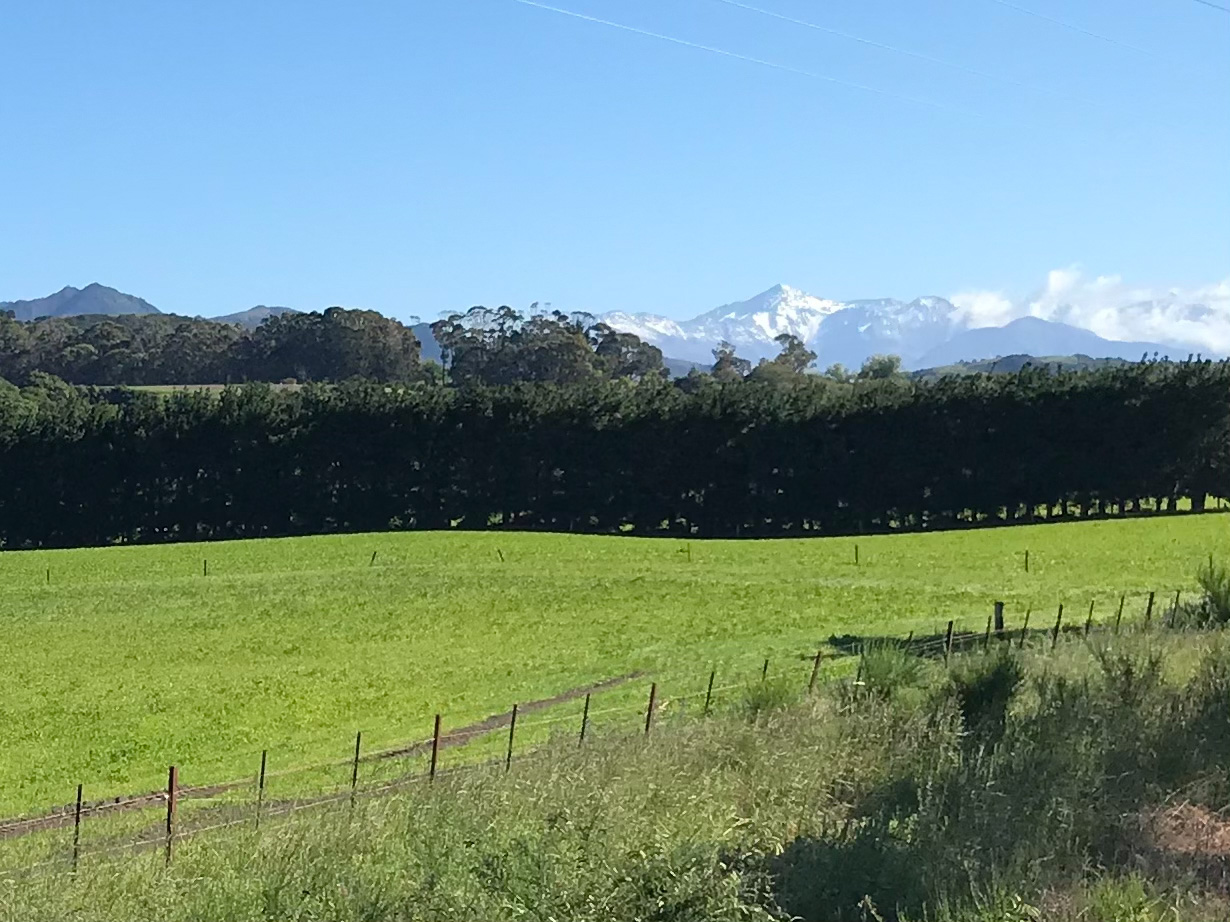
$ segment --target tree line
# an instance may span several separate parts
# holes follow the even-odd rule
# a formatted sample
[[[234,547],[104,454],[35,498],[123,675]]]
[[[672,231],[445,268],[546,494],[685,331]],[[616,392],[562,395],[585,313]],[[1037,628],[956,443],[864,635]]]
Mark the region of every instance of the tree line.
[[[437,382],[354,381],[281,390],[260,384],[164,395],[115,388],[85,389],[34,371],[22,387],[0,383],[0,540],[4,547],[68,546],[407,529],[504,528],[645,535],[799,536],[935,529],[1175,508],[1183,497],[1200,510],[1207,495],[1225,496],[1230,455],[1230,364],[1149,362],[1089,372],[1056,374],[1038,369],[919,382],[898,375],[891,360],[846,380],[797,372],[801,356],[753,369],[723,369],[672,381],[640,367],[641,350],[591,343],[567,353],[608,370],[572,379],[505,383],[513,368],[558,376],[561,367],[524,345],[479,353],[483,367],[464,374],[494,379],[447,387]],[[442,337],[449,372],[475,361],[472,325]]]
[[[431,382],[462,386],[549,382],[566,385],[597,379],[665,377],[667,370],[661,350],[632,334],[616,330],[588,315],[530,311],[527,315],[505,306],[495,309],[476,307],[418,328],[438,349],[439,361],[423,359],[423,344],[413,328],[375,312],[334,307],[321,312],[279,314],[250,330],[234,324],[170,315],[89,315],[18,322],[10,312],[0,313],[0,378],[22,385],[38,373],[52,375],[72,384],[98,386],[202,385],[252,382],[285,383],[341,382],[355,377],[386,383]],[[725,342],[715,349],[712,374],[721,380],[748,377],[778,381],[806,371],[817,357],[793,336],[778,336],[781,355],[754,368]],[[837,381],[851,376],[836,366],[825,374]]]

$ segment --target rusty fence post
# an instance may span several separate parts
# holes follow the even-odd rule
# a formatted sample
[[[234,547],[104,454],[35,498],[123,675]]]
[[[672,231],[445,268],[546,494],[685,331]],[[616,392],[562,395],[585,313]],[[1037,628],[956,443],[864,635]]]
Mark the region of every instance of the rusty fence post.
[[[954,624],[954,620],[949,620],[947,624],[944,652],[945,667],[949,665],[953,642]]]
[[[769,666],[769,660],[770,659],[766,658],[763,664],[761,681],[763,682],[767,680],[767,674]]]
[[[515,703],[512,707],[509,728],[505,766],[506,772],[510,770],[514,747],[514,741],[518,712],[518,704]]]
[[[1024,618],[1023,625],[1021,631],[1019,643],[1019,649],[1023,650],[1025,646],[1031,613],[1031,608],[1027,608]]]
[[[712,700],[713,690],[716,673],[716,669],[712,669],[709,677],[703,712],[702,716],[707,716],[710,711]]]
[[[1155,598],[1155,592],[1151,591],[1149,594],[1148,599],[1144,622],[1144,625],[1146,630],[1150,627]]]
[[[1052,633],[1052,640],[1051,651],[1053,652],[1056,648],[1057,641],[1061,628],[1064,607],[1061,602],[1058,609],[1057,618]]]
[[[1096,600],[1091,600],[1084,629],[1084,635],[1087,639],[1091,631],[1093,614]]]
[[[1118,635],[1120,631],[1120,626],[1122,618],[1126,597],[1126,593],[1122,593],[1114,624],[1114,634]]]

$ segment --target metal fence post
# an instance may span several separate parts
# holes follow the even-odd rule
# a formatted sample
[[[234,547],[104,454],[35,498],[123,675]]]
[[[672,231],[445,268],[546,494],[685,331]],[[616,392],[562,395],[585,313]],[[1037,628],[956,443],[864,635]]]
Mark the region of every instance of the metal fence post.
[[[267,750],[262,750],[260,768],[258,779],[256,814],[256,828],[259,829],[264,795],[266,778]]]
[[[514,740],[518,711],[518,704],[515,703],[512,708],[509,729],[505,767],[506,772],[510,770],[514,746]]]
[[[656,698],[656,683],[651,683],[645,722],[645,734],[648,735],[651,728]]]
[[[356,798],[358,776],[361,746],[361,730],[356,733],[352,770],[350,797],[350,806],[352,810],[354,806]]]
[[[77,787],[74,820],[74,826],[72,856],[72,870],[75,875],[78,867],[79,858],[83,795],[83,784],[79,783]]]
[[[177,804],[178,790],[178,768],[172,764],[168,769],[167,802],[165,829],[165,862],[169,866],[172,860],[174,833],[174,827]]]
[[[586,693],[583,710],[582,719],[578,743],[580,744],[584,742],[588,726],[591,697],[591,693]]]
[[[441,715],[435,714],[429,774],[429,781],[433,782],[436,776],[440,738],[441,724]]]

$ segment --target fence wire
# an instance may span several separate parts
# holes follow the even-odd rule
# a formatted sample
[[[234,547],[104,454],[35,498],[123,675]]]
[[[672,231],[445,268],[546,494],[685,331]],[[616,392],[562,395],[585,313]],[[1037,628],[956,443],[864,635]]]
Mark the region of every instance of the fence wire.
[[[47,835],[33,850],[43,846],[55,855],[0,870],[0,879],[70,868],[76,870],[83,860],[134,851],[164,849],[170,862],[177,843],[224,830],[245,827],[255,830],[310,810],[382,797],[412,786],[483,771],[498,771],[551,756],[549,741],[563,724],[579,744],[588,733],[611,729],[611,717],[635,717],[624,728],[649,733],[656,718],[669,708],[677,719],[688,715],[686,708],[675,704],[697,702],[696,713],[729,704],[730,693],[750,690],[769,675],[763,665],[755,676],[749,662],[748,677],[741,681],[713,684],[714,669],[706,683],[686,692],[674,692],[665,684],[652,683],[653,694],[643,688],[652,677],[637,677],[639,685],[604,683],[589,691],[519,705],[514,729],[511,709],[429,737],[409,740],[365,752],[361,747],[349,757],[273,769],[265,762],[262,771],[225,781],[179,785],[172,789],[113,797],[102,801],[60,804],[43,812],[0,820],[0,843],[18,843]],[[813,651],[786,655],[807,670],[808,685],[846,682],[861,674],[862,660],[870,650],[891,645],[917,655],[939,655],[996,642],[1023,645],[1030,640],[1049,636],[1053,646],[1060,637],[1121,631],[1122,607],[1111,621],[1094,622],[1082,608],[1067,625],[1030,609],[1019,627],[962,629],[956,621],[920,620],[934,630],[933,636],[856,638],[845,644],[827,644],[837,652]],[[629,695],[639,686],[638,701],[601,707],[589,706],[595,698]],[[1151,613],[1161,627],[1176,609],[1163,600]],[[276,753],[270,749],[253,751],[264,759]],[[313,739],[338,738],[337,733],[320,733]],[[332,773],[335,784],[324,783]],[[1163,594],[1151,593],[1157,603]]]

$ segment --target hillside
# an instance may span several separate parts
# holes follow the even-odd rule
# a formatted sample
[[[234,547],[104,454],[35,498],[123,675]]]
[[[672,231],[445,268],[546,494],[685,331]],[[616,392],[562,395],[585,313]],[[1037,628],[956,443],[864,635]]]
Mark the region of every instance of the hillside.
[[[1140,342],[1121,342],[1104,339],[1091,332],[1065,324],[1032,317],[1016,319],[1002,327],[987,327],[964,331],[926,351],[912,365],[919,368],[929,368],[961,362],[980,361],[1010,355],[1050,356],[1083,355],[1099,359],[1112,358],[1136,361],[1147,355],[1186,357],[1187,351],[1179,353],[1158,343]]]
[[[258,328],[266,319],[288,313],[300,313],[294,309],[286,307],[259,305],[247,310],[231,314],[207,318],[200,318],[220,323],[235,324],[249,330]]]
[[[1212,552],[1230,557],[1230,534],[1222,515],[1206,515],[856,539],[847,538],[764,541],[693,541],[535,534],[395,533],[0,554],[8,623],[0,660],[0,690],[10,730],[0,756],[0,816],[69,800],[77,782],[86,782],[93,798],[158,788],[171,761],[187,766],[186,784],[244,776],[265,747],[280,767],[343,756],[357,729],[372,749],[426,736],[434,713],[443,713],[450,730],[524,702],[633,672],[651,672],[667,696],[698,690],[713,667],[724,685],[758,674],[766,656],[777,670],[800,669],[798,655],[825,646],[832,636],[930,635],[952,617],[969,630],[981,630],[994,599],[1006,602],[1011,620],[1066,602],[1076,619],[1096,600],[1098,618],[1112,618],[1121,593],[1129,593],[1127,615],[1139,618],[1147,591],[1189,586],[1195,564]],[[641,703],[644,687],[611,693],[612,703]],[[1024,549],[1032,551],[1030,572],[1021,565]]]
[[[1042,367],[1051,370],[1074,371],[1085,371],[1127,364],[1129,360],[1112,358],[1100,359],[1084,355],[1038,356],[1019,354],[978,361],[956,362],[952,364],[919,369],[911,373],[918,380],[931,381],[950,375],[985,374],[1009,374],[1016,373],[1027,367]]]

